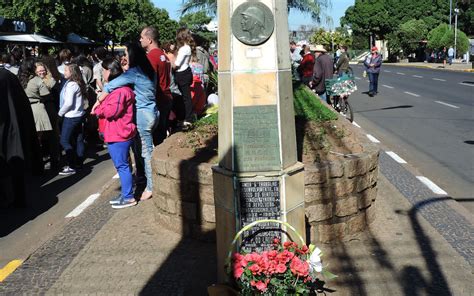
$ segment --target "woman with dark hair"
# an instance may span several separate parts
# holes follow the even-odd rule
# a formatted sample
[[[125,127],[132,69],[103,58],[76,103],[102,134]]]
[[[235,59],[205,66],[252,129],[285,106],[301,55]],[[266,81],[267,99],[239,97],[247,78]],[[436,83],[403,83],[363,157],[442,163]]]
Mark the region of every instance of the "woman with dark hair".
[[[177,31],[176,41],[177,43],[178,51],[174,66],[176,70],[175,74],[176,82],[182,95],[184,104],[184,120],[177,125],[185,129],[189,128],[192,124],[193,118],[193,107],[190,87],[193,81],[193,75],[189,65],[191,58],[195,51],[195,44],[189,29],[183,28]]]
[[[133,120],[133,109],[135,101],[135,96],[131,88],[127,86],[123,86],[112,91],[94,110],[95,114],[101,119],[105,119],[103,132],[104,140],[107,144],[110,156],[119,175],[121,183],[121,194],[109,201],[113,208],[124,208],[138,204],[134,198],[131,169],[128,159],[130,147],[136,134],[136,126]],[[118,61],[112,58],[107,58],[102,62],[103,72],[103,77],[105,82],[110,82],[115,79],[123,73],[122,67]]]
[[[139,200],[145,200],[151,198],[152,194],[153,185],[151,163],[151,158],[154,147],[152,133],[159,118],[159,112],[156,105],[155,96],[155,90],[156,80],[155,73],[149,61],[143,48],[137,43],[127,43],[125,52],[128,62],[129,69],[115,79],[104,85],[104,91],[94,106],[93,111],[105,98],[109,93],[118,88],[129,85],[133,88],[136,100],[136,121],[138,132],[136,150],[141,150],[141,156],[143,157],[146,180],[146,187]]]
[[[84,107],[84,100],[86,92],[86,88],[79,66],[76,64],[67,64],[64,68],[64,77],[66,81],[61,91],[60,98],[60,109],[58,113],[60,117],[64,117],[62,126],[60,142],[66,153],[66,159],[67,165],[60,171],[59,175],[70,175],[75,174],[77,168],[81,168],[84,158],[84,150],[83,119],[85,114]],[[75,150],[72,145],[72,144],[75,140],[76,144]]]

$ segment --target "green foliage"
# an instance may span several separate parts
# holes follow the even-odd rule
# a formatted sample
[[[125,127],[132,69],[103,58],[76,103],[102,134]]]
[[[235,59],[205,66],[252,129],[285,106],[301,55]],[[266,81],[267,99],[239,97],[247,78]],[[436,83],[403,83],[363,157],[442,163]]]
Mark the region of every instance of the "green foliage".
[[[324,11],[331,6],[331,0],[288,0],[288,9],[292,8],[301,11],[310,15],[315,21],[320,22]],[[202,10],[211,15],[216,15],[217,9],[217,0],[183,0],[183,4],[181,8],[181,11],[183,14],[191,11],[198,11]]]
[[[337,115],[321,103],[320,99],[305,86],[302,84],[298,84],[294,86],[293,94],[294,96],[294,107],[296,116],[309,121],[321,122],[333,120],[337,120]]]
[[[391,54],[400,52],[402,49],[404,57],[408,55],[415,51],[419,46],[419,41],[426,39],[428,32],[428,28],[424,20],[421,19],[419,20],[412,19],[400,25],[399,29],[396,31],[387,35],[387,39],[389,40],[389,47]]]
[[[352,43],[352,38],[347,32],[340,28],[334,32],[326,31],[322,28],[318,28],[310,37],[310,42],[313,44],[319,44],[324,45],[327,49],[331,49],[331,46],[340,45],[345,45],[350,46]]]
[[[391,39],[397,36],[396,32],[400,29],[402,24],[407,24],[403,34],[411,35],[413,26],[422,26],[421,23],[406,23],[412,20],[423,20],[427,28],[431,29],[448,20],[449,10],[449,1],[445,0],[420,0],[416,1],[410,0],[355,0],[355,4],[347,9],[344,16],[341,20],[341,25],[351,27],[355,36],[368,36],[372,34],[376,35],[378,39]],[[400,40],[395,40],[392,44],[393,47],[406,48],[412,48],[406,44],[401,44]]]
[[[217,41],[217,35],[213,32],[208,31],[205,25],[212,21],[212,17],[211,17],[204,11],[198,11],[194,13],[189,13],[184,15],[180,18],[179,23],[180,27],[186,27],[190,29],[197,35],[202,38],[205,42],[209,43]]]
[[[455,37],[454,30],[451,30],[448,24],[442,24],[430,31],[428,35],[428,46],[433,49],[440,49],[446,47],[453,46]],[[457,42],[456,40],[457,53],[464,53],[468,51],[469,45],[469,40],[464,32],[457,30]]]
[[[33,22],[35,32],[41,33],[64,41],[68,33],[75,33],[102,42],[106,39],[111,39],[118,44],[130,40],[137,40],[141,29],[147,25],[155,25],[160,32],[163,41],[174,40],[178,23],[170,19],[166,10],[155,8],[150,0],[54,0],[44,0],[40,1],[34,0],[12,0],[9,5],[4,2],[0,5],[0,14],[8,18],[15,18]]]

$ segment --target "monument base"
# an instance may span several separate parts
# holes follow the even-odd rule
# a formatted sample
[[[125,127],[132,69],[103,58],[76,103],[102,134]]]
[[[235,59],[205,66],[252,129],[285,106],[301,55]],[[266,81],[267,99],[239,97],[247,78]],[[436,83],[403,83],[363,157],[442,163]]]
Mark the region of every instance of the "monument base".
[[[228,281],[227,275],[225,271],[225,265],[231,243],[236,233],[244,226],[256,220],[269,219],[276,219],[287,222],[291,225],[305,238],[304,177],[304,164],[297,163],[283,171],[241,173],[233,172],[218,166],[213,167],[213,176],[215,208],[218,270],[218,281],[222,283]],[[272,239],[276,236],[280,236],[283,241],[289,240],[286,234],[293,234],[282,226],[280,231],[266,231],[256,234],[252,231],[248,234],[248,240],[241,247],[248,251],[265,249],[270,246]]]

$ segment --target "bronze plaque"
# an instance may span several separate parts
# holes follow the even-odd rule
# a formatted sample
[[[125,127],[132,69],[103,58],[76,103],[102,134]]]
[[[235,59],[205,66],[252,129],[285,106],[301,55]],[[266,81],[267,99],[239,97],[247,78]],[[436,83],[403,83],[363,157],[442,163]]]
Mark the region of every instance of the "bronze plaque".
[[[231,21],[232,32],[235,37],[244,44],[253,46],[262,44],[268,40],[272,34],[274,29],[274,17],[272,11],[264,4],[260,2],[250,1],[238,6],[233,13]]]
[[[234,107],[233,112],[234,136],[234,165],[235,171],[242,172],[271,171],[276,171],[281,170],[279,133],[278,124],[278,111],[276,105],[268,105],[266,106],[256,106]]]

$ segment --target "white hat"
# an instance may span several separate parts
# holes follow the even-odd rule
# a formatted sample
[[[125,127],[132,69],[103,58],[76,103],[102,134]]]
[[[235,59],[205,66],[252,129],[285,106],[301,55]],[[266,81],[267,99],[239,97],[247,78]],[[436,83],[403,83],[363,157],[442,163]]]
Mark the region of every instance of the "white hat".
[[[325,52],[323,53],[327,52],[323,45],[312,45],[311,43],[310,48],[311,51],[320,52]]]

